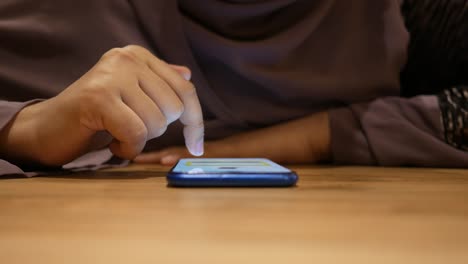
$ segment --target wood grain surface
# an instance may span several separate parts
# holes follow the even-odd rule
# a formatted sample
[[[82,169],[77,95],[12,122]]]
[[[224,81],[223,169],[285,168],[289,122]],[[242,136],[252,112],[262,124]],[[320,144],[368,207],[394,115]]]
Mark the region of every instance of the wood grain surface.
[[[300,166],[292,167],[301,178],[295,188],[170,188],[166,186],[165,175],[167,167],[133,165],[125,168],[47,177],[0,179],[0,263],[263,263],[468,263],[468,170],[397,168],[343,167],[320,167]]]

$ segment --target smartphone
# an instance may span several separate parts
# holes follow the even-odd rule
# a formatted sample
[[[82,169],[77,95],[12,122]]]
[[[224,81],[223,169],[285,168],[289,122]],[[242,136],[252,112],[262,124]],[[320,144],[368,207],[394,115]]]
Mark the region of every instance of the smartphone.
[[[167,177],[168,186],[181,187],[283,187],[294,186],[299,178],[296,173],[270,160],[262,158],[191,158],[189,159],[180,159],[176,165],[168,172]]]

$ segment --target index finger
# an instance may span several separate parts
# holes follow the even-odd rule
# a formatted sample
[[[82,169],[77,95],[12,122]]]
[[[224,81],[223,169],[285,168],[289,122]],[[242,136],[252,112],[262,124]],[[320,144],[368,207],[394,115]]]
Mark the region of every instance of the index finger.
[[[184,134],[186,146],[191,154],[195,156],[199,156],[203,155],[204,131],[203,116],[200,103],[194,85],[182,77],[177,71],[172,68],[165,62],[156,57],[147,50],[141,47],[135,46],[130,46],[129,48],[137,56],[146,63],[149,68],[170,86],[181,100],[184,106],[184,110],[179,119],[184,126]]]
[[[204,138],[204,127],[202,111],[198,97],[196,93],[195,88],[193,88],[193,92],[186,93],[181,95],[179,95],[184,103],[185,108],[180,118],[180,120],[184,126],[183,134],[184,134],[186,145],[192,155],[199,156],[203,155],[204,149],[203,150]]]

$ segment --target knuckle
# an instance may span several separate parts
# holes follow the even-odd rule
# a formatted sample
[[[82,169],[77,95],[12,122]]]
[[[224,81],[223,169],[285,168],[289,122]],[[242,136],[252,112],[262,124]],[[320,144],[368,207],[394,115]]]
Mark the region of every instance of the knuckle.
[[[159,128],[158,129],[155,134],[155,137],[158,137],[162,135],[166,132],[167,128],[167,125],[164,125]]]
[[[185,108],[182,102],[178,101],[171,105],[169,110],[167,114],[166,114],[168,122],[169,123],[171,123],[180,118],[180,117],[183,113],[185,109]]]
[[[136,53],[136,52],[140,52],[146,50],[146,49],[138,45],[131,44],[129,45],[128,45],[122,48],[122,49],[130,51]]]
[[[152,127],[153,127],[153,130],[151,134],[151,138],[158,137],[164,134],[167,129],[167,120],[165,116],[161,115],[155,122]]]
[[[109,50],[103,54],[101,58],[103,59],[107,59],[112,58],[116,56],[121,52],[122,48],[113,48]]]
[[[152,57],[156,58],[152,53],[152,52],[144,47],[137,45],[129,45],[123,48],[123,49],[127,50],[136,55],[139,55],[143,57]]]
[[[174,107],[173,111],[174,115],[178,118],[182,115],[185,109],[185,108],[182,102],[178,101],[177,103],[174,103],[173,107]]]
[[[138,58],[134,51],[134,49],[126,47],[122,48],[114,48],[105,53],[102,57],[103,60],[109,60],[111,61],[119,64],[124,63],[130,63],[135,64],[133,63],[138,63]]]
[[[156,130],[159,132],[156,134],[161,135],[166,131],[167,127],[167,118],[165,116],[161,116],[158,120],[157,124],[156,125]]]
[[[130,129],[127,134],[128,134],[128,142],[136,144],[141,144],[141,143],[146,141],[148,135],[148,131],[146,127],[142,125],[134,127],[132,127]]]
[[[177,87],[178,86],[183,98],[186,98],[191,97],[196,95],[196,90],[195,86],[191,82],[183,80],[176,83]]]

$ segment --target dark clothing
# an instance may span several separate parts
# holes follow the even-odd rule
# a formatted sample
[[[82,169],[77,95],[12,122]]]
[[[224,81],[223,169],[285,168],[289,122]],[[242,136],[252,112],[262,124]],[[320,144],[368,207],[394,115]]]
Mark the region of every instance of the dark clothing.
[[[439,104],[441,109],[445,141],[449,144],[461,150],[468,151],[468,0],[406,0],[403,5],[402,10],[407,28],[412,36],[408,50],[408,61],[401,75],[402,95],[407,97],[422,94],[438,94]]]
[[[406,61],[409,36],[402,17],[399,0],[272,0],[268,1],[160,0],[57,1],[47,0],[3,0],[0,4],[0,97],[0,126],[6,124],[22,106],[11,101],[23,102],[37,98],[48,98],[57,94],[78,78],[97,61],[104,52],[112,48],[133,44],[144,46],[161,58],[171,63],[185,65],[192,70],[192,80],[197,89],[204,113],[207,139],[216,139],[240,132],[276,124],[320,111],[329,110],[330,117],[333,161],[338,164],[352,164],[393,166],[400,165],[468,167],[468,154],[446,143],[438,100],[435,95],[400,98],[400,72]],[[164,136],[150,141],[146,150],[184,143],[179,124],[172,125]],[[0,174],[3,170],[6,162],[0,163]]]

